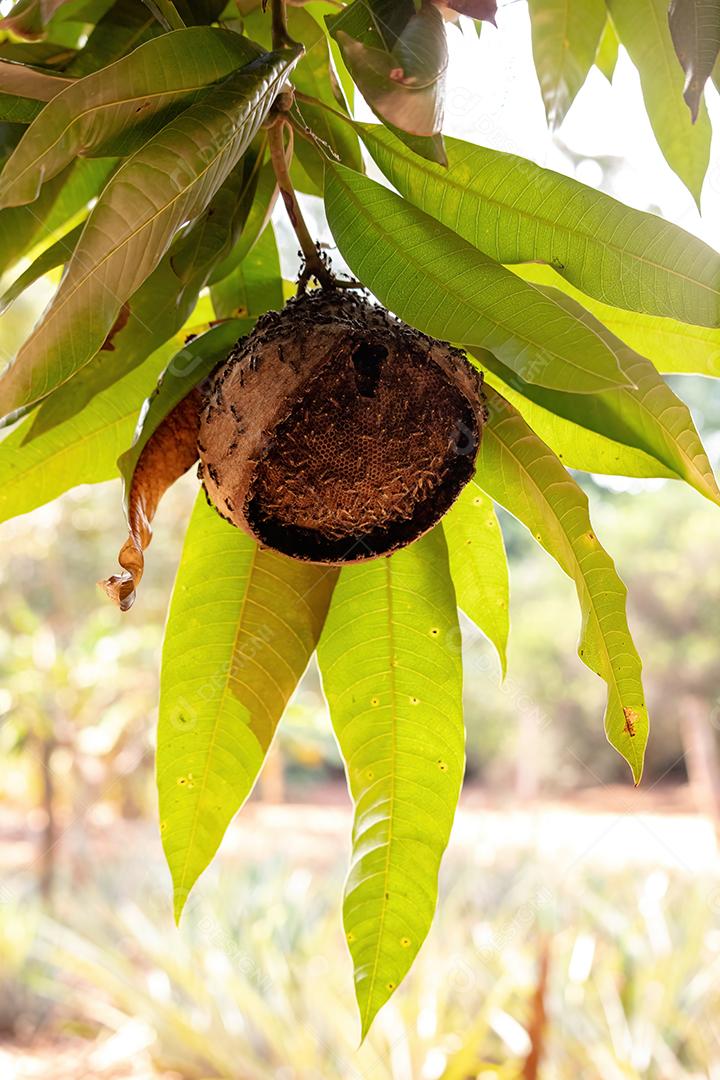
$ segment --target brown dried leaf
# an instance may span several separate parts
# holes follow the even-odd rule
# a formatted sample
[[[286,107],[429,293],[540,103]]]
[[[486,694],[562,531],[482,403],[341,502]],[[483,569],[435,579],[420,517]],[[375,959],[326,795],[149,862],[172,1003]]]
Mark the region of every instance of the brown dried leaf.
[[[99,583],[106,593],[124,612],[134,604],[137,587],[144,572],[144,551],[148,546],[152,537],[151,524],[162,496],[169,487],[192,466],[198,457],[197,438],[201,392],[196,388],[189,393],[168,415],[149,439],[140,456],[133,474],[128,500],[128,517],[129,535],[119,553],[118,560],[124,571]]]

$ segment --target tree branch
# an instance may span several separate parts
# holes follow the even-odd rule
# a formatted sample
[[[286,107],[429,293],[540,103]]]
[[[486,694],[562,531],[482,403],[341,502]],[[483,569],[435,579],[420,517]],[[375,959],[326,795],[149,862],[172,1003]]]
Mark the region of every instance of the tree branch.
[[[286,0],[270,0],[271,7],[272,29],[272,47],[277,50],[298,45],[290,36],[287,23]],[[265,10],[268,0],[263,0],[263,10]]]
[[[323,259],[308,229],[299,206],[289,173],[284,140],[284,133],[289,124],[281,115],[269,129],[268,136],[271,159],[280,192],[290,220],[298,239],[305,264],[301,273],[298,286],[300,292],[304,291],[308,281],[313,277],[324,287],[333,287],[336,283],[333,275]],[[291,140],[293,136],[292,128],[289,128]]]

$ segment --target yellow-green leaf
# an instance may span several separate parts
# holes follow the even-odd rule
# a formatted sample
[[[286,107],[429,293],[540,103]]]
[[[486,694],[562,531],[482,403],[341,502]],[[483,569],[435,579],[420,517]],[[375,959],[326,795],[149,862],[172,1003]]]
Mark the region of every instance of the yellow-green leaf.
[[[389,558],[347,566],[341,572],[318,650],[322,679],[355,806],[352,861],[345,892],[344,926],[355,969],[355,984],[364,1038],[377,1012],[404,978],[430,927],[436,903],[439,865],[450,834],[464,769],[464,731],[462,709],[462,679],[457,610],[442,529],[437,529]]]
[[[626,612],[626,588],[616,572],[614,563],[597,539],[589,517],[587,497],[548,446],[542,442],[516,410],[490,386],[485,387],[491,417],[484,430],[476,475],[477,484],[493,499],[521,521],[575,583],[582,613],[582,630],[578,653],[585,664],[608,684],[605,730],[609,741],[630,764],[636,784],[641,780],[644,754],[648,733],[648,720],[641,678],[641,662],[630,634]]]
[[[701,101],[695,124],[683,98],[685,76],[676,56],[668,21],[668,0],[608,0],[608,6],[621,42],[628,52],[639,73],[647,113],[659,146],[669,165],[686,185],[699,205],[700,194],[709,159],[711,136],[711,127],[705,103]]]
[[[693,325],[673,319],[632,312],[595,300],[574,287],[550,267],[536,264],[513,266],[513,271],[527,281],[560,289],[590,311],[613,333],[642,356],[647,357],[660,372],[703,375],[711,377],[720,377],[720,329]]]
[[[334,569],[290,559],[258,546],[253,539],[220,518],[200,492],[189,527],[168,618],[163,649],[157,755],[157,777],[162,842],[173,879],[175,912],[178,919],[192,886],[214,856],[229,823],[253,787],[283,711],[309,661],[321,630],[337,573]]]
[[[503,678],[507,669],[507,645],[509,630],[509,587],[507,559],[501,529],[493,503],[473,479],[468,483],[442,522],[448,546],[451,572],[459,606],[495,646],[500,660]]]
[[[525,383],[485,351],[477,360],[501,380],[500,390],[511,387],[509,396],[536,432],[556,450],[567,467],[632,476],[667,476],[684,480],[713,502],[720,503],[720,493],[708,458],[687,406],[671,389],[650,361],[632,350],[572,298],[557,290],[549,289],[559,302],[577,313],[612,347],[632,385],[593,395],[581,395],[547,390]],[[613,445],[609,461],[602,458],[607,443]]]

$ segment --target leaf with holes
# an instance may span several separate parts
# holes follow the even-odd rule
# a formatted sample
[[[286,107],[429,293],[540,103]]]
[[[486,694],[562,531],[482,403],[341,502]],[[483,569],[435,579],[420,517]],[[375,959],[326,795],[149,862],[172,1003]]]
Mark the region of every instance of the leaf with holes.
[[[522,158],[455,139],[446,139],[449,169],[443,169],[408,152],[394,137],[377,125],[359,125],[362,139],[387,178],[405,198],[452,229],[487,255],[503,263],[541,261],[549,264],[571,283],[608,304],[710,326],[720,325],[720,255],[705,243],[659,217],[626,206],[607,195]]]
[[[575,583],[582,612],[582,631],[578,653],[585,664],[608,684],[605,730],[609,741],[630,765],[636,785],[641,778],[648,733],[648,720],[641,678],[641,664],[626,619],[626,590],[611,559],[596,538],[588,513],[588,499],[549,447],[545,445],[516,410],[490,386],[486,386],[490,419],[484,430],[476,475],[477,484],[493,499],[521,521]]]
[[[405,976],[430,928],[435,908],[440,861],[448,841],[464,772],[464,741],[460,639],[455,598],[442,529],[437,529],[391,557],[342,568],[318,650],[322,679],[355,806],[352,863],[345,890],[344,925],[355,969],[355,984],[364,1038],[374,1017]]]
[[[329,162],[326,167],[326,210],[330,226],[340,251],[357,277],[390,309],[410,324],[441,340],[460,341],[489,348],[527,380],[544,386],[590,392],[626,383],[613,354],[600,338],[577,319],[532,288],[517,289],[515,276],[443,225],[367,177]]]
[[[481,489],[475,480],[470,480],[442,522],[448,546],[451,572],[459,606],[494,645],[499,656],[503,678],[507,669],[507,644],[509,632],[509,585],[507,559],[502,534],[493,503]]]
[[[299,54],[289,51],[252,62],[168,124],[118,170],[104,190],[90,216],[60,286],[41,323],[35,329],[0,382],[0,413],[6,413],[46,395],[82,368],[95,354],[110,332],[125,302],[155,269],[182,223],[200,214],[245,151],[269,109],[280,86],[291,70]]]
[[[180,917],[189,892],[214,855],[230,821],[252,790],[281,716],[313,652],[322,627],[337,574],[334,569],[293,560],[259,547],[249,536],[223,521],[200,494],[188,529],[168,619],[163,650],[157,756],[157,777],[162,840],[173,881],[176,919]]]

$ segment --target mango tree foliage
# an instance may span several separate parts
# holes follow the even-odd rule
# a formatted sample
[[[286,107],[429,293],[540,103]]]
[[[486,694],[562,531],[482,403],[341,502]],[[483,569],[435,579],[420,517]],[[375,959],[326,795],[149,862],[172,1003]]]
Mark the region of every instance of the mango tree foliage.
[[[50,303],[15,355],[0,358],[0,517],[3,521],[42,506],[76,485],[123,478],[130,490],[146,453],[168,445],[168,424],[188,402],[206,401],[215,366],[266,312],[279,309],[295,287],[283,279],[274,215],[287,211],[302,253],[298,286],[335,287],[327,252],[307,230],[293,188],[322,199],[333,241],[361,286],[417,330],[460,346],[483,373],[487,419],[473,475],[439,525],[388,557],[334,567],[281,556],[217,516],[201,494],[187,529],[163,649],[157,766],[162,841],[172,876],[177,917],[258,777],[283,712],[315,651],[356,814],[343,914],[364,1035],[411,966],[432,922],[442,855],[449,837],[464,771],[461,611],[491,640],[506,672],[510,606],[508,568],[501,526],[513,514],[573,581],[579,598],[579,658],[604,684],[606,736],[640,781],[649,725],[639,658],[626,611],[626,588],[594,528],[578,470],[685,482],[716,505],[720,498],[712,467],[689,410],[661,372],[720,375],[720,254],[677,226],[524,158],[443,136],[448,21],[484,23],[481,40],[510,31],[494,0],[351,0],[347,3],[169,2],[18,0],[0,22],[0,339],[4,312],[43,282],[54,289]],[[698,200],[707,165],[711,131],[702,91],[718,55],[717,4],[697,0],[530,0],[528,37],[548,124],[560,128],[569,109],[582,112],[584,82],[593,64],[611,79],[621,44],[636,66],[650,122],[666,160]],[[359,122],[357,104],[362,94],[379,123]]]

